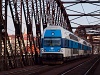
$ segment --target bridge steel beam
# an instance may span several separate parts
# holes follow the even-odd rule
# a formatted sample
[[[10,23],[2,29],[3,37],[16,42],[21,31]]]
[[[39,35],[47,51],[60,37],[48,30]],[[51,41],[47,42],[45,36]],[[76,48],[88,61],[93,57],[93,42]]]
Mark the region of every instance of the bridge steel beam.
[[[84,39],[87,39],[85,27],[84,29],[84,26],[78,26],[75,32],[76,35]]]
[[[66,29],[72,32],[72,30],[71,25],[69,20],[68,15],[64,7],[62,2],[60,0],[56,0],[57,3],[59,8],[60,8],[61,12],[62,13],[64,18],[65,24],[64,23],[65,27],[64,25],[65,29]],[[67,25],[66,26],[66,24],[67,24]]]
[[[25,46],[22,33],[22,0],[9,0],[9,4],[10,8],[13,21],[15,29],[15,44],[14,57],[14,67],[23,67],[24,65],[25,60],[24,59],[23,52],[23,48],[25,51]],[[15,59],[17,58],[18,55],[19,57],[19,59]],[[21,62],[20,63],[20,64],[17,63]]]
[[[68,14],[68,16],[100,16],[100,14]]]
[[[62,5],[65,3],[95,3],[100,2],[100,1],[77,1],[73,2],[69,1],[70,2],[66,2],[59,0],[0,0],[0,66],[0,70],[7,70],[11,68],[22,67],[29,65],[33,65],[33,59],[32,61],[33,55],[32,45],[34,45],[35,51],[35,60],[37,60],[36,63],[38,63],[38,56],[39,56],[36,49],[38,47],[40,50],[40,41],[42,28],[43,30],[49,25],[56,25],[61,26],[66,29],[72,32],[72,28],[68,16],[99,16],[99,14],[67,14],[67,13],[64,6]],[[7,31],[7,11],[8,1],[9,3],[10,9],[14,25],[15,29],[15,48],[16,49],[12,50],[11,43],[10,43]],[[27,49],[26,49],[22,33],[22,5],[23,3],[23,7],[26,24],[27,30],[27,46],[29,46],[31,51],[31,60],[29,60]],[[79,35],[77,36],[85,36],[81,38],[85,39],[83,38],[87,39],[86,28],[92,28],[88,26],[81,26],[77,28],[75,34]],[[97,35],[99,36],[100,34],[94,34],[92,35],[90,35],[90,40],[89,38],[90,43],[98,44],[100,43],[98,40],[94,40],[93,39],[92,37],[95,35]],[[36,31],[36,44],[35,42],[33,34],[33,20],[35,21]],[[25,52],[25,58],[23,55]],[[100,28],[100,27],[96,25],[96,26]],[[3,60],[2,62],[1,60],[2,58]],[[92,27],[95,28],[95,26]],[[97,41],[99,42],[97,43],[96,41]],[[3,46],[2,44],[3,42]],[[4,45],[4,49],[3,47]]]
[[[34,0],[32,5],[33,7],[32,6],[33,11],[35,24],[36,28],[36,46],[40,51],[40,42],[41,38],[40,40],[41,36],[41,25],[42,27],[41,22],[42,18],[40,17],[42,16],[41,13],[41,8],[40,10],[41,6],[41,1],[43,0]],[[36,64],[38,64],[38,59],[37,61],[38,55],[37,51],[35,51],[35,57],[36,61],[35,59]],[[44,29],[44,26],[43,27]]]
[[[2,59],[4,60],[0,60],[0,63],[2,63],[1,66],[2,64],[2,69],[0,70],[7,70],[10,68],[8,67],[13,68],[12,64],[13,58],[10,56],[14,54],[12,54],[12,49],[10,41],[8,36],[7,29],[7,12],[8,0],[1,0],[0,3],[0,28],[1,32],[0,30],[1,37],[0,35],[1,39],[0,42],[1,40],[0,44],[1,42],[1,49],[0,54],[1,52],[0,57],[2,54],[2,58],[0,58],[1,59]],[[9,62],[8,64],[6,63]],[[3,63],[3,61],[4,61],[4,62]]]
[[[3,68],[1,58],[2,60],[2,17],[1,19],[2,15],[2,0],[0,0],[0,66],[1,64],[0,68],[2,71]]]
[[[83,26],[86,28],[100,28],[100,25],[80,25]],[[72,29],[77,29],[77,27],[72,27]]]
[[[33,9],[35,13],[34,16],[35,16],[35,20],[38,20],[34,23],[38,24],[40,22],[41,23],[42,21],[43,30],[46,26],[51,25],[57,25],[61,26],[66,29],[72,32],[72,30],[70,22],[68,16],[64,7],[61,1],[62,0],[45,0],[47,1],[43,0],[41,0],[37,1],[39,0],[34,0],[34,4],[32,5],[34,5],[34,9]]]
[[[62,1],[62,3],[65,3],[63,4],[68,3],[100,3],[100,1]]]
[[[31,54],[31,58],[34,58],[33,55],[34,52],[35,56],[35,60],[39,59],[38,58],[37,56],[36,58],[37,55],[35,54],[38,54],[37,49],[36,51],[36,46],[33,34],[34,30],[33,29],[33,13],[34,15],[33,11],[34,13],[33,8],[33,0],[26,0],[24,1],[23,2],[23,7],[25,19],[26,23],[27,31],[27,47],[30,47],[31,52],[30,50]],[[34,47],[34,50],[31,48]],[[32,63],[34,62],[30,63],[33,65]],[[27,53],[28,53],[28,52],[27,51]],[[32,59],[32,61],[33,61],[33,60]]]

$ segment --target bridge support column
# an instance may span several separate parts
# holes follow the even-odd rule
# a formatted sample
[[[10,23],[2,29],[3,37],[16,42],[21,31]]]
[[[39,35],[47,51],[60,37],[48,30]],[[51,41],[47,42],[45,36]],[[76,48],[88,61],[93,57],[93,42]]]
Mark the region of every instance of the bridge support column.
[[[3,69],[2,62],[1,58],[2,59],[1,53],[2,55],[2,40],[1,42],[2,38],[2,25],[1,21],[2,17],[2,0],[0,0],[0,71]]]

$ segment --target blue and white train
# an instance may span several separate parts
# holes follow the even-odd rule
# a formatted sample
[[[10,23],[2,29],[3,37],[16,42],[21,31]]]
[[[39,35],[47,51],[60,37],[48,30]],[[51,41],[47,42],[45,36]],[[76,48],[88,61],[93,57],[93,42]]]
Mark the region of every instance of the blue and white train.
[[[60,64],[64,62],[63,61],[67,60],[65,59],[70,59],[75,58],[81,56],[85,56],[91,54],[91,45],[89,43],[75,35],[67,30],[59,26],[49,26],[43,30],[45,31],[44,32],[41,38],[41,47],[40,56],[42,59],[43,64],[54,64],[52,63],[56,64]]]

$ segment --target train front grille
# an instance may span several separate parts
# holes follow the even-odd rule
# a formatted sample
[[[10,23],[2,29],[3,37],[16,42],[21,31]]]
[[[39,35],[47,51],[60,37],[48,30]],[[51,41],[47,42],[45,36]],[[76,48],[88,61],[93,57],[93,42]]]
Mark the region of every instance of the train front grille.
[[[42,57],[43,60],[47,60],[51,61],[49,60],[56,61],[54,60],[58,61],[56,60],[62,60],[63,59],[63,55],[61,54],[57,54],[51,53],[53,54],[49,53],[51,54],[47,53],[49,54],[43,54]]]

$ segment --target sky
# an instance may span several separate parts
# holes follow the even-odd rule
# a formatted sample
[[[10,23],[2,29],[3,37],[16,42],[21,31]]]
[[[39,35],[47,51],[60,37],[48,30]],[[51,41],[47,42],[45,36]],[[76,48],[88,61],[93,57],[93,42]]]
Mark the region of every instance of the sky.
[[[92,14],[100,14],[100,3],[93,3],[95,4],[99,5],[98,6],[91,4],[87,3],[81,4],[82,3],[78,4],[77,4],[73,6],[69,7],[66,6],[73,5],[71,4],[63,4],[65,8],[66,7],[67,7],[66,10],[67,14],[80,14],[72,11],[69,10],[72,10],[84,13],[85,11],[85,13],[89,13],[97,10],[99,10],[99,11]],[[97,19],[93,17],[87,16],[81,17],[77,19],[73,20],[71,19],[77,18],[75,17],[80,17],[78,16],[69,16],[69,20],[71,20],[72,20],[71,23],[72,28],[73,27],[77,27],[80,25],[74,24],[75,23],[77,23],[81,25],[94,25],[100,23],[100,19]],[[8,24],[7,22],[8,26],[7,24],[7,30],[8,34],[15,34],[15,30],[13,29],[15,29],[13,23],[13,21],[11,17],[11,13],[8,5]],[[22,22],[22,32],[25,30],[23,29],[28,30],[26,28],[25,19],[24,21],[25,17],[24,19],[24,14],[22,14],[22,18],[23,16],[22,20],[23,24]],[[33,20],[33,35],[37,35],[35,34],[36,32],[34,21],[34,18]],[[76,1],[74,0],[60,0],[63,1]],[[88,0],[91,1],[98,1],[96,0]],[[100,18],[100,16],[95,16],[98,18]],[[84,1],[86,0],[82,0]],[[73,21],[74,23],[72,23]],[[75,31],[74,29],[73,31]]]

